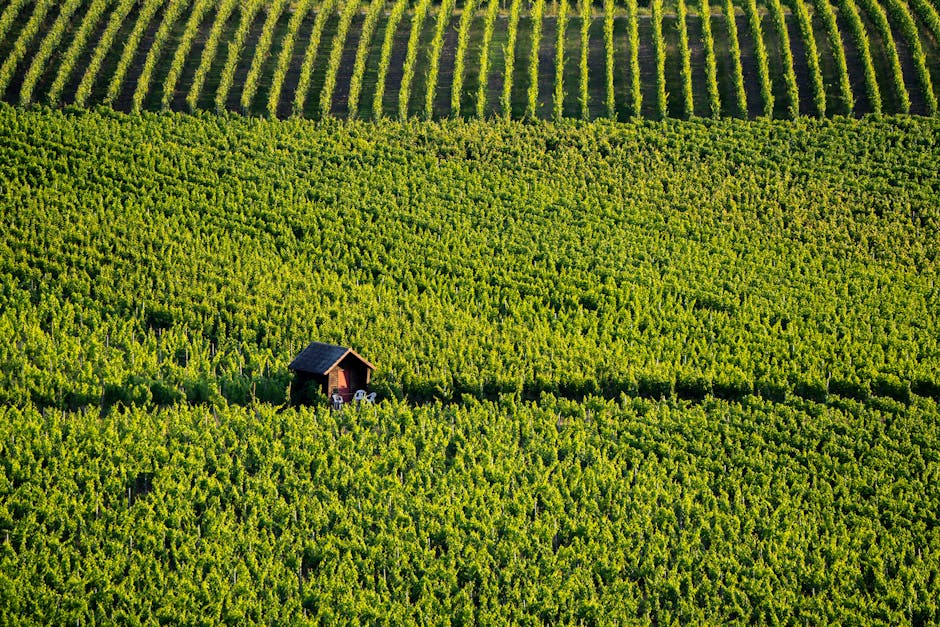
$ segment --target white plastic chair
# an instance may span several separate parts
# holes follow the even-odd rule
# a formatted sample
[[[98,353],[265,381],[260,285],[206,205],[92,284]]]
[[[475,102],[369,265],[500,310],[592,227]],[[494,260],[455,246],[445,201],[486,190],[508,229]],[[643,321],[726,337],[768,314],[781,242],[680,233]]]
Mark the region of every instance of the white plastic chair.
[[[331,398],[332,398],[332,410],[341,410],[343,405],[343,399],[341,395],[337,394],[333,394]]]
[[[366,391],[361,389],[355,392],[353,399],[357,404],[361,402],[366,399]]]
[[[365,402],[369,404],[374,404],[376,399],[376,392],[372,392],[370,393],[364,397]]]

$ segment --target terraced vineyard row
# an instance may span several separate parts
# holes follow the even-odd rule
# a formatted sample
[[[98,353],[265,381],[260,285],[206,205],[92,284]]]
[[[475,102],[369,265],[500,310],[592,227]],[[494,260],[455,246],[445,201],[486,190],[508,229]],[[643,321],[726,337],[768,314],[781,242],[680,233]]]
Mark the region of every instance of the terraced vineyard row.
[[[117,109],[229,110],[260,115],[319,117],[417,116],[430,118],[503,115],[519,118],[602,117],[775,116],[892,113],[936,114],[940,69],[940,26],[936,6],[927,0],[841,0],[833,5],[827,0],[766,0],[764,4],[674,0],[640,6],[633,0],[622,3],[575,4],[513,1],[499,6],[473,0],[407,3],[382,0],[235,2],[231,0],[71,0],[64,3],[9,1],[0,13],[0,96],[10,103],[108,104]]]

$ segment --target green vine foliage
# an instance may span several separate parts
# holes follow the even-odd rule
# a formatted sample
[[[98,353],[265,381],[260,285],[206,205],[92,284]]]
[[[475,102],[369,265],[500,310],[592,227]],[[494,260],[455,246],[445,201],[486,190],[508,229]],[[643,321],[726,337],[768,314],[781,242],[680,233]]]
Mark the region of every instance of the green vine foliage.
[[[910,97],[905,83],[895,40],[885,9],[877,0],[860,0],[859,4],[866,13],[873,24],[882,42],[882,47],[889,63],[890,69],[890,75],[896,96],[899,102],[899,112],[906,114],[910,112]],[[889,2],[888,7],[892,6]]]
[[[269,381],[280,390],[267,398],[284,401],[288,361],[310,338],[355,345],[383,367],[375,378],[392,396],[448,401],[516,392],[535,399],[540,392],[655,395],[655,379],[667,395],[684,387],[687,376],[730,394],[792,392],[857,379],[864,390],[896,376],[900,389],[929,391],[938,378],[933,346],[937,321],[932,280],[936,246],[932,197],[937,142],[909,139],[937,134],[933,120],[886,124],[669,123],[670,142],[651,150],[664,131],[642,127],[493,125],[464,122],[420,126],[420,134],[401,124],[319,126],[226,117],[226,125],[178,116],[35,113],[4,107],[1,160],[10,227],[3,234],[4,257],[0,328],[0,402],[67,409],[99,401],[106,388],[144,377],[151,388],[172,388],[171,401],[204,377],[219,383],[223,398],[244,401],[240,388]],[[805,155],[823,153],[833,166],[820,169]],[[169,138],[193,136],[185,145]]]
[[[489,0],[485,14],[482,41],[480,45],[478,84],[475,106],[477,118],[483,118],[485,113],[487,104],[488,82],[490,74],[490,52],[496,19],[499,7],[499,0]]]
[[[411,27],[407,47],[399,93],[399,119],[407,119],[409,115],[409,105],[411,97],[411,89],[414,78],[419,51],[421,30],[429,10],[431,0],[419,0],[414,10],[411,20]]]
[[[793,57],[789,35],[783,8],[780,0],[768,0],[768,6],[770,14],[779,43],[779,48],[783,64],[784,80],[785,89],[787,94],[787,116],[791,119],[796,119],[799,115],[799,107],[800,103],[798,85],[796,79]]]
[[[804,401],[782,409],[766,400],[740,404],[719,400],[691,406],[640,399],[578,403],[548,397],[540,404],[489,401],[456,407],[385,402],[377,409],[333,415],[326,409],[277,411],[269,406],[219,408],[180,406],[162,412],[115,408],[103,422],[96,412],[50,412],[0,408],[3,463],[0,467],[0,565],[5,588],[17,590],[0,604],[0,619],[44,623],[156,622],[301,623],[418,622],[428,616],[456,616],[470,623],[538,623],[547,616],[564,623],[759,623],[767,617],[798,614],[813,622],[867,621],[873,611],[892,623],[936,622],[940,553],[924,518],[939,505],[933,474],[939,434],[936,420],[848,402],[827,407]]]
[[[748,117],[747,97],[743,75],[743,71],[736,19],[735,8],[731,0],[724,0],[723,11],[728,32],[729,54],[731,58],[736,107],[738,115],[744,118]]]
[[[512,115],[512,94],[515,78],[514,69],[515,65],[516,47],[522,0],[511,0],[507,38],[503,51],[504,61],[503,84],[500,103],[503,117],[509,119]]]
[[[391,58],[391,52],[394,41],[395,32],[404,15],[408,0],[396,0],[392,8],[387,21],[380,56],[379,66],[377,72],[376,85],[373,98],[372,113],[373,120],[377,120],[383,117],[387,75]]]
[[[614,27],[615,5],[613,0],[604,0],[604,15],[603,17],[605,61],[605,98],[606,114],[609,119],[617,119],[616,108],[616,100],[614,90],[614,52],[615,48],[614,37]],[[659,67],[657,58],[657,68]]]
[[[0,18],[0,40],[3,40],[17,19],[24,7],[28,2],[28,0],[12,0],[5,6]]]
[[[335,12],[337,0],[324,0],[316,6],[316,16],[310,37],[306,44],[304,55],[292,105],[292,114],[297,117],[304,116],[306,102],[311,86],[311,80],[318,53],[320,42],[326,23]]]
[[[151,78],[160,60],[165,45],[167,44],[177,20],[181,15],[187,3],[182,0],[173,0],[167,5],[159,27],[149,48],[141,73],[136,82],[132,98],[132,112],[139,112],[144,105],[145,100],[151,88]]]
[[[849,76],[842,33],[840,33],[833,8],[828,0],[813,0],[814,16],[818,16],[825,28],[828,44],[835,63],[839,90],[837,99],[840,103],[839,113],[850,116],[854,111],[855,102]]]
[[[813,624],[940,622],[940,550],[933,527],[940,502],[940,296],[938,292],[940,120],[932,118],[665,121],[645,124],[448,121],[373,123],[43,109],[0,106],[0,193],[6,227],[0,231],[0,623],[412,623],[443,615],[467,623],[765,623],[795,615]],[[375,364],[379,404],[342,410],[288,406],[290,360],[311,339],[353,346]]]
[[[882,98],[877,80],[877,76],[872,57],[870,40],[854,0],[840,0],[840,9],[845,18],[857,49],[858,49],[864,71],[866,95],[873,114],[878,117],[882,112]]]
[[[38,35],[45,17],[54,4],[51,0],[38,0],[35,4],[28,20],[18,34],[12,48],[7,54],[0,66],[0,98],[5,95],[18,64],[25,57],[34,38]]]
[[[691,68],[691,51],[689,47],[687,20],[687,9],[685,0],[677,0],[677,27],[679,39],[680,73],[680,78],[682,86],[682,117],[688,119],[694,115],[693,90]]]
[[[774,96],[772,92],[772,84],[770,73],[768,56],[756,0],[745,0],[744,7],[749,26],[750,33],[754,44],[757,63],[757,72],[760,83],[760,90],[764,117],[771,118],[774,110]]]
[[[657,96],[656,100],[657,114],[658,119],[665,119],[668,114],[668,95],[666,89],[666,74],[665,70],[666,48],[662,32],[663,12],[662,0],[651,0],[651,16],[653,36],[653,44],[655,55]]]
[[[261,11],[263,0],[247,0],[239,4],[239,12],[238,25],[233,37],[228,43],[224,65],[221,71],[219,82],[214,98],[215,112],[224,112],[228,106],[229,95],[233,87],[234,78],[238,63],[244,51],[249,33],[251,27],[257,14]]]
[[[553,101],[553,119],[558,122],[563,118],[565,93],[564,85],[565,55],[566,34],[569,20],[567,0],[559,0],[556,24],[555,58],[554,69],[555,67]]]
[[[41,42],[31,60],[21,85],[19,99],[21,105],[26,106],[33,102],[33,92],[41,75],[47,68],[47,63],[64,35],[70,19],[81,4],[81,0],[67,0],[61,4],[60,10],[48,33],[43,36]]]
[[[192,85],[188,91],[186,97],[187,108],[191,111],[195,111],[199,105],[202,89],[208,78],[211,67],[217,56],[226,23],[238,5],[237,0],[221,0],[217,8],[213,23],[200,57],[200,61]]]
[[[433,118],[434,112],[434,102],[437,96],[437,90],[442,47],[445,31],[452,19],[453,10],[455,5],[455,0],[443,0],[439,6],[437,19],[434,25],[434,34],[427,52],[427,73],[425,87],[424,117],[429,120]]]
[[[279,18],[287,6],[287,0],[276,0],[267,5],[266,15],[260,36],[252,51],[252,61],[240,94],[240,109],[247,114],[251,113],[261,78],[262,71],[274,43],[275,33]],[[303,8],[298,6],[295,10]],[[288,46],[291,42],[285,42]]]
[[[580,10],[580,48],[579,79],[579,98],[581,118],[587,120],[590,114],[589,107],[589,93],[588,89],[589,67],[588,63],[589,47],[589,32],[592,10],[590,0],[580,0],[579,4]]]
[[[530,20],[532,24],[531,41],[531,48],[528,61],[528,83],[525,116],[529,119],[535,119],[538,114],[538,92],[539,70],[539,59],[542,40],[542,28],[544,4],[544,0],[533,0],[530,11]]]
[[[464,78],[466,72],[465,65],[469,47],[471,29],[477,8],[476,0],[467,0],[462,7],[458,33],[458,42],[455,54],[454,68],[451,89],[451,112],[454,117],[460,117],[462,108]]]
[[[932,116],[937,114],[937,101],[925,54],[921,43],[917,25],[916,25],[907,5],[900,0],[886,0],[885,5],[894,22],[898,25],[903,39],[910,50],[914,69],[925,104],[927,114]]]
[[[810,80],[812,87],[814,107],[819,117],[826,117],[826,97],[825,88],[818,50],[809,13],[803,0],[790,0],[789,5],[798,25],[802,41],[806,51],[805,56],[809,70]]]
[[[702,38],[705,60],[706,80],[709,108],[711,117],[718,118],[721,114],[721,104],[717,78],[717,65],[714,41],[711,25],[712,19],[709,0],[700,0],[699,13],[701,22]]]
[[[629,69],[630,101],[631,113],[632,117],[640,117],[642,104],[642,96],[639,57],[639,48],[640,44],[638,31],[639,13],[637,0],[627,0],[626,5],[628,16],[627,34],[629,61],[628,65]]]
[[[168,110],[176,94],[176,89],[186,61],[192,48],[201,23],[215,3],[211,0],[197,0],[193,6],[192,11],[186,23],[184,31],[173,53],[173,58],[168,72],[164,80],[162,91],[161,102],[162,109]]]
[[[286,33],[283,39],[271,82],[271,87],[268,95],[266,108],[268,116],[272,118],[276,117],[281,103],[281,97],[287,72],[299,39],[298,35],[301,25],[315,4],[315,0],[300,0],[294,7],[289,20]]]
[[[349,29],[355,16],[360,13],[360,0],[346,0],[342,7],[339,20],[334,34],[329,56],[327,60],[324,77],[324,81],[319,94],[319,114],[322,119],[332,116],[332,108],[338,76],[337,75]]]
[[[121,55],[116,67],[109,81],[104,103],[109,105],[115,102],[124,87],[124,80],[130,70],[135,56],[148,27],[157,14],[163,4],[161,0],[144,0],[139,6],[139,12],[136,16],[133,27],[126,39],[122,43]]]
[[[70,77],[81,55],[89,44],[90,37],[104,15],[106,9],[113,4],[110,0],[93,0],[75,32],[72,40],[66,52],[62,57],[53,80],[44,100],[52,106],[58,103],[66,82]],[[2,39],[3,28],[0,24],[0,39]]]

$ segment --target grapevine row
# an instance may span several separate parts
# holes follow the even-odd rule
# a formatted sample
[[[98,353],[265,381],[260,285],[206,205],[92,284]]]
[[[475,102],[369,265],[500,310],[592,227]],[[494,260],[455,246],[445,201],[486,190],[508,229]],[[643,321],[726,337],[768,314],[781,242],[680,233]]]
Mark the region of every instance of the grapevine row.
[[[588,76],[589,70],[588,62],[589,42],[589,27],[591,15],[591,5],[590,0],[579,0],[580,16],[580,52],[579,77],[579,101],[581,109],[581,115],[582,119],[588,119],[589,115],[589,108]]]
[[[171,0],[164,15],[163,20],[157,32],[149,50],[132,98],[132,109],[135,113],[140,111],[144,99],[149,91],[151,76],[162,52],[163,47],[186,3],[185,0]]]
[[[906,114],[910,112],[910,98],[904,82],[903,74],[896,46],[885,11],[876,0],[861,0],[861,5],[874,24],[882,41],[883,48],[888,57],[890,68],[891,77],[893,81],[895,90],[900,102],[900,112]]]
[[[512,0],[508,29],[508,35],[504,58],[504,76],[501,100],[502,113],[506,118],[511,117],[511,95],[513,84],[516,42],[518,34],[518,25],[520,14],[521,0]]]
[[[20,33],[12,49],[0,67],[0,98],[4,94],[20,61],[25,55],[29,45],[37,34],[47,13],[53,4],[52,0],[39,0],[36,4],[29,20]]]
[[[925,25],[937,43],[940,44],[940,16],[935,8],[926,0],[911,0],[912,7],[920,19]]]
[[[476,102],[476,114],[478,118],[483,118],[487,102],[488,84],[490,61],[490,48],[499,4],[499,0],[489,0],[484,22],[483,36],[481,44],[479,67],[479,81]]]
[[[359,102],[364,74],[374,32],[380,16],[385,5],[385,0],[372,0],[363,23],[357,48],[353,71],[350,82],[349,93],[347,101],[347,110],[350,118],[355,118],[359,113]]]
[[[360,9],[359,0],[346,0],[346,4],[344,5],[333,41],[326,69],[323,86],[320,93],[319,111],[321,118],[330,117],[339,66],[348,32],[353,19]]]
[[[755,48],[755,55],[757,62],[757,71],[763,107],[763,116],[772,118],[774,107],[774,98],[771,86],[769,63],[761,25],[761,19],[757,7],[756,0],[745,0],[744,7]]]
[[[844,46],[838,27],[833,9],[828,0],[813,0],[814,13],[822,19],[826,32],[828,44],[832,52],[836,67],[839,90],[839,99],[841,103],[841,114],[851,115],[854,109],[854,99],[849,78]]]
[[[30,0],[12,0],[4,9],[2,14],[0,14],[0,42],[2,42],[13,23],[19,15],[22,8]]]
[[[403,66],[403,74],[399,92],[399,119],[406,119],[409,114],[409,104],[417,57],[422,27],[430,5],[430,0],[420,0],[412,16],[411,28],[407,45],[406,56]]]
[[[682,117],[687,118],[694,116],[693,91],[691,69],[691,53],[689,45],[687,22],[687,10],[685,0],[677,0],[677,27],[679,36],[680,78],[682,86]]]
[[[555,48],[555,72],[553,101],[554,113],[554,118],[556,121],[561,120],[563,116],[564,100],[565,93],[564,88],[564,75],[565,53],[566,33],[568,22],[568,4],[567,0],[559,0],[557,20],[556,45]]]
[[[105,11],[110,4],[112,0],[93,0],[78,29],[68,49],[61,60],[54,79],[47,93],[46,100],[49,105],[54,105],[58,103],[66,82],[70,77],[79,57],[84,49],[93,30],[99,23]]]
[[[229,43],[227,49],[226,61],[220,76],[220,81],[215,96],[215,111],[220,112],[225,110],[228,98],[234,79],[234,75],[250,29],[262,4],[262,0],[251,0],[240,5],[240,16],[238,26],[233,38]]]
[[[864,25],[859,14],[857,6],[853,0],[840,0],[841,12],[847,21],[864,69],[866,94],[874,115],[880,115],[882,111],[882,100],[871,53],[869,39]]]
[[[451,19],[455,0],[443,0],[440,5],[436,24],[428,55],[428,68],[425,93],[425,118],[430,120],[433,116],[433,109],[437,88],[440,60],[443,43],[444,32]]]
[[[161,99],[161,107],[165,110],[169,108],[174,97],[179,79],[182,73],[184,64],[193,45],[197,33],[203,19],[212,5],[212,0],[197,0],[187,21],[181,38],[175,50],[171,64],[163,84]]]
[[[320,42],[325,25],[332,13],[336,0],[324,0],[318,8],[313,27],[304,55],[296,88],[292,110],[294,115],[303,116],[306,100],[308,94],[312,72],[318,53]]]
[[[36,83],[47,67],[47,61],[59,44],[71,17],[81,4],[81,0],[67,0],[61,7],[60,11],[49,32],[43,39],[38,50],[33,57],[20,87],[20,105],[26,105],[32,102],[32,96]]]
[[[196,71],[192,85],[186,98],[187,105],[190,111],[194,111],[197,107],[204,83],[216,58],[222,34],[225,26],[238,4],[237,0],[223,0],[218,10],[201,56],[200,63]]]
[[[605,89],[606,99],[605,101],[608,119],[616,119],[614,83],[614,11],[615,9],[614,0],[604,0],[604,35],[605,57]]]
[[[544,4],[544,0],[534,0],[531,13],[532,31],[532,41],[528,72],[529,80],[527,95],[526,117],[531,118],[535,118],[537,113],[538,93],[539,49],[540,49],[542,34],[542,20]]]
[[[667,105],[667,98],[665,74],[665,46],[662,31],[663,11],[662,0],[652,0],[651,5],[652,32],[655,58],[657,94],[657,114],[660,119],[664,119],[668,116]]]
[[[627,0],[628,22],[628,39],[629,61],[630,87],[632,115],[637,118],[641,113],[642,98],[639,59],[638,7],[637,0]]]
[[[147,28],[162,4],[162,0],[145,0],[132,30],[124,44],[121,56],[109,83],[104,101],[105,104],[112,104],[119,94],[125,77],[130,68],[141,41]]]
[[[119,58],[108,79],[104,101],[112,105],[121,93],[131,93],[131,111],[141,111],[148,94],[158,91],[151,81],[165,57],[177,25],[182,30],[160,92],[162,108],[169,108],[188,57],[215,0],[88,0],[37,0],[27,21],[0,67],[0,90],[6,91],[18,70],[24,74],[17,101],[29,105],[41,90],[44,103],[57,104],[93,33],[105,18],[108,22],[85,67],[75,94],[76,105],[86,105],[105,60],[110,53]],[[841,34],[831,1],[768,0],[766,5],[779,46],[787,118],[799,117],[801,104],[789,27],[798,28],[805,50],[813,110],[822,118],[829,112],[851,114],[856,106],[842,37],[853,37],[863,69],[865,95],[876,115],[883,107],[869,40],[859,9],[869,16],[887,56],[892,90],[898,94],[898,112],[909,113],[911,105],[897,46],[906,44],[913,60],[911,78],[923,94],[927,114],[936,115],[938,105],[925,48],[921,45],[918,20],[933,37],[940,35],[940,16],[929,0],[854,0],[838,0],[849,31]],[[225,109],[252,24],[261,22],[258,11],[265,9],[265,19],[239,99],[241,111],[249,113],[266,76],[265,66],[274,65],[267,110],[274,117],[302,23],[317,0],[301,0],[292,13],[276,63],[271,59],[277,27],[293,0],[251,0],[243,5],[236,0],[221,0],[186,101],[195,110],[206,79],[221,64],[215,109]],[[482,9],[478,0],[467,0],[457,26],[455,0],[443,0],[430,35],[431,0],[420,0],[413,13],[398,106],[407,118],[416,72],[427,72],[422,117],[433,117],[445,33],[452,27],[457,33],[449,114],[460,117],[466,81],[473,79],[467,66],[475,13]],[[734,101],[721,102],[716,43],[709,0],[699,0],[708,114],[714,117],[736,111],[746,118],[748,106],[734,0],[721,0],[728,40],[728,80],[733,87]],[[505,65],[499,107],[504,116],[513,116],[513,91],[519,81],[526,81],[524,118],[538,118],[540,54],[546,0],[533,0],[530,6],[531,42],[527,42],[525,79],[515,69],[522,0],[511,0],[504,47]],[[370,49],[387,0],[372,0],[365,14],[349,85],[348,116],[358,116]],[[651,50],[655,67],[655,117],[667,117],[671,101],[667,88],[663,0],[650,0]],[[639,117],[642,106],[638,0],[625,0],[629,115]],[[684,118],[695,115],[686,0],[676,0],[680,91],[672,105]],[[773,116],[774,106],[770,67],[756,0],[743,0],[742,6],[754,41],[756,69],[765,116]],[[355,9],[345,3],[324,69],[324,89],[319,92],[319,111],[331,109],[343,48]],[[326,0],[316,19],[302,62],[293,111],[302,113],[322,35],[337,0]],[[577,68],[580,117],[589,118],[592,95],[589,85],[592,3],[580,2],[580,62]],[[615,0],[603,0],[603,30],[605,57],[604,107],[609,118],[616,118],[614,43]],[[396,0],[386,26],[372,106],[381,110],[397,27],[408,11],[408,0]],[[571,5],[557,5],[553,118],[564,117],[565,35]],[[490,49],[499,8],[499,0],[485,11],[475,107],[478,116],[486,111]],[[816,15],[825,31],[834,66],[832,102],[827,102],[826,86],[813,24]],[[0,35],[9,31],[28,0],[15,0],[0,13]],[[124,85],[134,62],[143,59],[135,85]],[[60,60],[51,70],[49,62],[64,39],[68,44]],[[228,41],[224,64],[216,61],[221,42]],[[121,48],[112,47],[123,28],[129,32]],[[144,36],[156,32],[145,53],[141,48]],[[426,52],[421,44],[422,32],[432,36]],[[69,24],[76,23],[75,36],[67,40]],[[47,72],[50,81],[48,90],[39,87]],[[240,8],[237,24],[231,34],[235,8]],[[181,13],[191,7],[184,29]]]
[[[461,105],[465,67],[465,60],[469,43],[469,37],[476,6],[476,0],[466,0],[462,10],[459,26],[451,93],[451,112],[456,118],[461,116]]]
[[[724,0],[724,12],[728,28],[729,36],[729,44],[731,57],[737,108],[741,116],[745,118],[748,116],[748,112],[746,92],[744,83],[739,41],[735,16],[734,7],[732,0]]]
[[[700,9],[703,47],[704,47],[707,90],[711,118],[719,118],[721,111],[720,97],[717,80],[717,70],[714,43],[711,27],[711,14],[709,0],[701,0]]]
[[[812,25],[803,0],[791,0],[791,9],[797,20],[799,30],[805,46],[807,63],[808,63],[813,91],[813,97],[814,105],[820,118],[826,116],[826,94],[819,59],[818,51],[813,32]]]
[[[300,27],[304,19],[309,12],[315,0],[301,0],[295,8],[290,18],[287,29],[276,64],[266,107],[268,115],[272,118],[276,118],[284,82],[292,57]]]
[[[84,106],[91,93],[92,88],[101,66],[124,20],[137,0],[121,0],[110,16],[104,32],[99,40],[76,91],[74,103],[79,106]]]
[[[394,41],[394,37],[405,11],[408,0],[396,0],[387,22],[383,43],[380,54],[380,60],[377,75],[375,93],[373,99],[373,119],[379,120],[383,115],[383,100],[385,92],[386,79],[391,57],[391,52]]]
[[[268,58],[273,42],[275,28],[288,0],[274,0],[269,6],[260,37],[255,47],[251,65],[245,80],[240,99],[240,105],[243,112],[249,114],[258,88],[258,84],[263,67]]]
[[[771,16],[780,44],[780,50],[782,57],[784,72],[784,82],[787,94],[788,103],[787,114],[792,119],[796,119],[799,115],[799,93],[795,73],[791,45],[783,11],[780,0],[768,0],[768,6]]]
[[[906,5],[900,0],[885,0],[887,8],[895,22],[900,25],[902,35],[906,40],[910,50],[916,74],[924,96],[928,115],[935,115],[937,111],[937,101],[929,71],[927,67],[926,58],[920,39],[917,27]]]

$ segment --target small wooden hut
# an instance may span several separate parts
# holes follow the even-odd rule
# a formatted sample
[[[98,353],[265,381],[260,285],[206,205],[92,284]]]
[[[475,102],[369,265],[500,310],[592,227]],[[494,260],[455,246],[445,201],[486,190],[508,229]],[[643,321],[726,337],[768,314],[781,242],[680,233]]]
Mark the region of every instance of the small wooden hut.
[[[345,402],[349,402],[357,390],[368,390],[371,373],[376,367],[350,348],[318,342],[312,342],[290,363],[289,369],[295,373],[293,388],[300,391],[312,381],[316,382],[325,395],[339,394]]]

